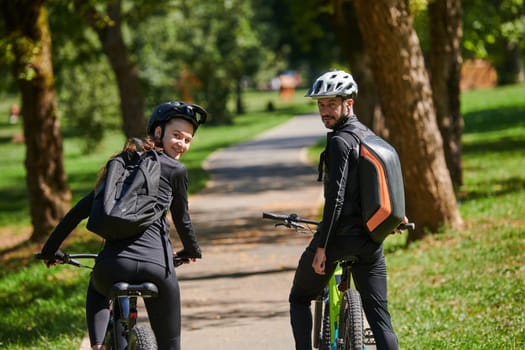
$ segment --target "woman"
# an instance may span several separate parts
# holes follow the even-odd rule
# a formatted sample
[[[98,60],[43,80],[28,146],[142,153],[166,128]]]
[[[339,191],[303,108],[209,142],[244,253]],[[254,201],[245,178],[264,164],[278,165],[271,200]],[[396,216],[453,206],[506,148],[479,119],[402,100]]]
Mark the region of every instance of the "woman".
[[[130,239],[115,241],[106,241],[102,250],[98,255],[89,284],[86,301],[86,315],[91,345],[94,350],[104,349],[104,338],[110,315],[108,291],[115,282],[122,281],[137,283],[148,281],[155,283],[159,289],[158,297],[144,299],[151,326],[156,336],[159,349],[180,349],[181,318],[180,311],[180,295],[178,282],[173,265],[173,250],[169,237],[169,224],[165,214],[160,219],[146,229],[144,233]],[[156,107],[149,119],[147,132],[151,140],[145,142],[143,146],[145,150],[154,149],[158,152],[161,165],[161,174],[159,183],[158,204],[165,208],[169,207],[175,227],[182,242],[183,249],[174,255],[194,261],[201,256],[201,251],[194,232],[189,213],[187,195],[188,184],[187,169],[178,159],[188,150],[198,126],[206,121],[207,112],[199,106],[186,104],[182,102],[166,102]],[[63,254],[58,248],[75,227],[89,215],[94,196],[93,190],[72,208],[57,226],[43,247],[42,253],[48,266],[56,264],[56,257]],[[128,143],[126,150],[134,151],[135,143]]]

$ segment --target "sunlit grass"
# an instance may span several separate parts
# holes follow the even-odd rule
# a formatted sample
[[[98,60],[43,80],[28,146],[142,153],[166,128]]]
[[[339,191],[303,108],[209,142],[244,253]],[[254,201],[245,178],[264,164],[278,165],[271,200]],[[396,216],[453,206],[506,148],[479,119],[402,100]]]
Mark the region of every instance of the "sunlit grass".
[[[391,311],[402,349],[525,349],[525,249],[525,176],[523,172],[525,152],[525,85],[508,87],[464,93],[462,98],[465,123],[463,162],[465,183],[458,196],[461,214],[465,222],[465,228],[462,232],[446,231],[432,236],[407,248],[403,248],[403,236],[387,241],[387,257],[389,269],[389,286]]]

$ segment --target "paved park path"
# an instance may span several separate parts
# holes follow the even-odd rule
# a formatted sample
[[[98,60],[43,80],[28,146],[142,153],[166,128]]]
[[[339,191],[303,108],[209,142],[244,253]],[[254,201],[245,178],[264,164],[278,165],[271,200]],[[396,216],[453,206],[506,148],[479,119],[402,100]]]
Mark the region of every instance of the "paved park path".
[[[189,199],[192,218],[203,252],[203,260],[177,268],[181,288],[182,310],[182,348],[188,350],[269,350],[289,350],[294,347],[289,323],[288,308],[288,294],[298,259],[309,239],[309,235],[301,235],[285,229],[276,229],[271,222],[261,220],[262,211],[289,213],[294,212],[306,217],[315,217],[322,200],[322,186],[316,181],[317,173],[315,167],[307,163],[306,149],[327,133],[317,115],[305,115],[297,117],[258,136],[251,141],[215,152],[205,161],[205,169],[210,173],[210,180],[206,189]],[[85,338],[81,350],[90,348]]]
[[[276,230],[272,222],[262,220],[262,211],[269,211],[287,213],[295,212],[303,216],[315,217],[322,198],[322,186],[316,179],[317,175],[315,167],[307,163],[306,148],[324,136],[326,132],[316,114],[297,117],[260,135],[252,141],[216,152],[207,160],[205,167],[212,177],[209,185],[204,191],[190,199],[192,218],[202,243],[203,261],[178,269],[181,284],[182,302],[182,344],[184,349],[273,350],[289,350],[294,348],[288,314],[288,295],[297,261],[310,237],[284,229]]]

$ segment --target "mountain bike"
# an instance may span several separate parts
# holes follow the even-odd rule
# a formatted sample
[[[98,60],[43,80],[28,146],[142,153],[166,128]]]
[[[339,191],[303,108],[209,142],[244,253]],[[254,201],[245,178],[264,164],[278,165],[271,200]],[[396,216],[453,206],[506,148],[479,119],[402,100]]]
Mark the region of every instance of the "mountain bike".
[[[109,350],[157,350],[156,338],[150,325],[146,323],[137,323],[138,313],[137,303],[139,297],[146,298],[155,298],[158,294],[158,287],[153,283],[148,281],[138,284],[130,284],[124,281],[114,283],[109,293],[110,301],[110,319],[107,328],[105,339],[105,348]],[[84,259],[96,260],[98,254],[65,254],[62,256],[55,256],[60,263],[72,265],[76,267],[83,268],[93,269],[92,266],[80,263],[79,260]],[[188,259],[174,257],[174,266],[177,267],[188,261]],[[35,254],[35,258],[43,260],[46,259],[40,254]]]
[[[352,266],[358,262],[359,258],[355,256],[350,256],[338,261],[336,269],[331,277],[328,285],[320,296],[315,299],[314,304],[313,331],[313,345],[316,349],[327,350],[359,350],[366,349],[366,345],[374,345],[375,341],[371,329],[363,327],[365,322],[360,293],[351,285],[352,279]],[[287,215],[263,212],[262,218],[281,221],[274,226],[283,226],[304,233],[312,233],[316,232],[308,225],[314,225],[317,230],[320,221],[309,220],[294,214]],[[396,227],[398,231],[415,228],[415,223],[403,223]]]

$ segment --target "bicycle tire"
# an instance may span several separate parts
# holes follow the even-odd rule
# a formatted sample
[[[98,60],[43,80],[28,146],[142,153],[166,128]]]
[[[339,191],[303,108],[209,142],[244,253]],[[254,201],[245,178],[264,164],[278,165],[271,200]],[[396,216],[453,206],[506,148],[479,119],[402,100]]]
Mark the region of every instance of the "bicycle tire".
[[[337,349],[342,350],[362,350],[364,347],[364,326],[362,306],[361,299],[358,291],[354,289],[347,289],[344,293],[342,298],[340,311],[338,345]]]
[[[157,350],[157,344],[155,336],[150,326],[145,324],[136,324],[132,329],[130,335],[129,341],[128,350]]]
[[[320,343],[319,349],[322,350],[330,350],[331,348],[331,325],[330,308],[328,304],[324,304],[324,312],[323,316],[321,332]]]
[[[321,334],[322,316],[322,311],[323,299],[319,297],[315,299],[314,304],[314,311],[313,334],[313,346],[315,349],[319,349],[320,345]]]

